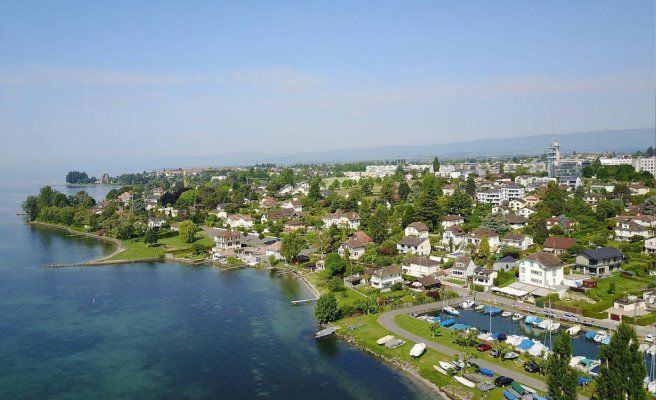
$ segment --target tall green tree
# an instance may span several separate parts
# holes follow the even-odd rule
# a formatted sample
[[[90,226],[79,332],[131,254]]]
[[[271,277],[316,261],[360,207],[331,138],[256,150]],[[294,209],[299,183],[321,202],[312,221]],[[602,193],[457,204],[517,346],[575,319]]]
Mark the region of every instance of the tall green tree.
[[[151,228],[150,228],[145,232],[144,237],[144,242],[149,244],[153,244],[157,242],[158,238],[156,232]]]
[[[337,300],[332,293],[328,293],[320,296],[316,304],[314,314],[315,312],[315,317],[321,324],[325,324],[334,321],[338,319],[340,314],[338,305]]]
[[[565,190],[561,189],[556,183],[550,182],[547,186],[545,193],[543,202],[546,206],[551,214],[552,215],[557,216],[562,214],[564,209],[564,205],[566,200],[566,194]]]
[[[189,220],[185,220],[180,223],[178,228],[179,236],[185,243],[193,243],[195,240],[196,227],[193,221]]]
[[[381,244],[387,238],[388,234],[388,213],[386,207],[380,204],[376,209],[376,211],[371,215],[370,220],[368,225],[369,229],[368,230],[371,237],[376,243]]]
[[[448,212],[451,214],[455,214],[463,216],[467,215],[471,212],[472,206],[472,198],[466,193],[461,191],[460,188],[456,188],[453,195],[448,198],[447,202]]]
[[[547,360],[546,367],[546,378],[548,389],[548,395],[553,400],[577,400],[576,388],[578,379],[576,371],[569,366],[572,353],[572,347],[569,334],[566,331],[562,330],[557,334],[552,351]]]
[[[411,190],[408,184],[404,181],[402,181],[399,185],[397,191],[398,194],[400,199],[404,201],[407,199],[409,194],[410,194]]]
[[[475,195],[476,191],[476,187],[475,178],[473,174],[469,174],[466,180],[465,190],[468,195],[473,198]]]
[[[291,262],[297,258],[304,246],[305,242],[301,236],[294,232],[287,235],[283,238],[280,251],[282,256],[289,262]]]
[[[22,207],[23,211],[27,214],[29,220],[32,221],[36,220],[39,210],[39,206],[38,197],[31,195],[26,198],[26,200],[22,203]]]
[[[437,202],[439,198],[439,189],[437,185],[437,181],[434,175],[426,175],[422,181],[420,192],[414,206],[417,219],[423,222],[432,229],[438,225],[441,212]]]
[[[599,374],[596,380],[597,384],[597,394],[599,399],[610,400],[646,400],[646,393],[642,386],[643,380],[646,375],[646,367],[642,355],[638,350],[639,342],[634,328],[623,321],[612,336],[610,344],[601,348],[600,353],[601,364],[599,370]]]
[[[435,172],[439,172],[440,166],[440,161],[439,163],[438,157],[435,157],[432,163],[434,173]]]
[[[320,185],[321,180],[319,178],[315,178],[317,179],[312,180],[308,193],[308,198],[309,198],[314,202],[319,200],[321,196]],[[339,182],[336,179],[335,182]]]

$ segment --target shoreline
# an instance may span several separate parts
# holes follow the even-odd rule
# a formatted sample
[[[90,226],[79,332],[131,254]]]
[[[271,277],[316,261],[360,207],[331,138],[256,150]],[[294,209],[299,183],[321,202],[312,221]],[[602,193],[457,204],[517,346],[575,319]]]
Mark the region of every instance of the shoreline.
[[[36,221],[29,221],[28,224],[53,228],[62,229],[72,234],[85,236],[99,240],[109,241],[117,247],[111,254],[96,260],[93,260],[71,265],[72,266],[86,266],[101,265],[124,264],[144,262],[165,262],[170,261],[187,263],[195,265],[200,264],[212,264],[205,261],[195,261],[176,257],[154,258],[127,260],[108,260],[125,249],[122,242],[118,239],[99,235],[91,233],[75,231],[69,227],[55,224]],[[436,385],[420,375],[418,372],[394,360],[388,359],[374,352],[359,345],[356,341],[351,339],[346,336],[336,333],[338,339],[358,350],[373,357],[401,373],[413,383],[419,391],[432,397],[441,400],[449,400],[454,398],[444,392]],[[280,268],[288,271],[307,288],[312,295],[318,299],[322,292],[313,283],[297,270],[291,267],[287,268]]]

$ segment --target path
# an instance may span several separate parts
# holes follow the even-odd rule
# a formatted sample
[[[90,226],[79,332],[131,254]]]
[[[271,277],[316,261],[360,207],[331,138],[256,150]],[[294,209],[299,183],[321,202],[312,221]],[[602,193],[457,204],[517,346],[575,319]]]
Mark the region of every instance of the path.
[[[460,355],[463,353],[452,348],[432,341],[403,329],[399,327],[395,321],[396,316],[404,314],[419,313],[437,309],[442,307],[447,304],[447,300],[443,301],[390,311],[383,313],[378,319],[378,323],[393,333],[400,336],[417,343],[421,342],[425,343],[427,347],[449,356]],[[547,387],[544,382],[522,373],[508,369],[500,365],[484,360],[475,358],[471,360],[479,365],[479,366],[493,370],[498,375],[502,375],[510,377],[519,382],[542,391],[546,391]],[[578,395],[578,400],[585,400],[589,398],[582,395]],[[459,298],[459,302],[465,299]]]

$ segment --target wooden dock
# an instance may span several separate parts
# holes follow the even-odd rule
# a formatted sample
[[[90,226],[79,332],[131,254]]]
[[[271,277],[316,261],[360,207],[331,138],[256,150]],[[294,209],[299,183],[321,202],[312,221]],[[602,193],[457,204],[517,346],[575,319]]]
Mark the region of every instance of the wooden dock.
[[[328,327],[315,333],[315,338],[318,339],[327,336],[331,335],[341,328],[338,326],[331,326],[333,327]]]
[[[315,303],[317,300],[317,298],[313,298],[309,299],[295,300],[291,301],[291,304],[295,306],[298,305],[303,305]]]

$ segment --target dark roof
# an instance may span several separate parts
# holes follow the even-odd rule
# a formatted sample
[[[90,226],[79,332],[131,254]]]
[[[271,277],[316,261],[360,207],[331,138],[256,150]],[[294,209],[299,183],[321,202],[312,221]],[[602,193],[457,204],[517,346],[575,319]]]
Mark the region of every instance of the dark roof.
[[[402,240],[398,242],[400,244],[405,246],[409,246],[416,247],[423,243],[425,241],[429,239],[425,238],[422,238],[414,236],[405,236]]]
[[[600,248],[585,250],[582,253],[582,255],[589,259],[598,260],[607,259],[605,258],[624,257],[623,253],[612,247],[600,247]]]
[[[440,285],[440,281],[434,276],[430,275],[426,275],[426,276],[419,278],[418,281],[425,287],[431,287]]]
[[[410,227],[415,228],[417,231],[422,232],[428,232],[429,230],[429,229],[426,224],[425,224],[421,222],[414,222],[412,223],[411,223],[407,226]]]
[[[538,252],[534,253],[527,256],[526,259],[536,261],[542,265],[546,267],[558,267],[564,265],[557,256],[552,253],[541,251]]]
[[[507,221],[512,224],[520,224],[527,223],[528,221],[528,219],[524,217],[519,215],[510,214],[506,216]]]
[[[512,255],[506,255],[506,256],[499,260],[499,262],[511,262],[513,263],[517,261]]]
[[[527,235],[516,233],[507,233],[504,237],[503,239],[505,240],[518,241],[523,241],[526,236]]]

